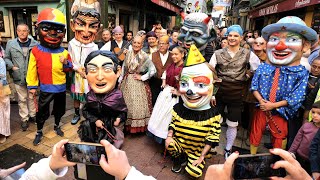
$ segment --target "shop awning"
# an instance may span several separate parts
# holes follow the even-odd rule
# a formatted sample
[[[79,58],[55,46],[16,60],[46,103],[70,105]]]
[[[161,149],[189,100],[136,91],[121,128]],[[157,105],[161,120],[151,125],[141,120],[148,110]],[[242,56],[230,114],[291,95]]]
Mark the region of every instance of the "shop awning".
[[[257,7],[249,13],[249,18],[254,18],[271,14],[288,11],[290,10],[302,8],[308,6],[309,6],[320,3],[320,0],[286,0],[281,2],[267,5],[268,6],[262,5],[258,7]]]
[[[162,7],[174,12],[178,14],[180,13],[180,8],[179,6],[174,4],[167,0],[150,0],[154,3]]]

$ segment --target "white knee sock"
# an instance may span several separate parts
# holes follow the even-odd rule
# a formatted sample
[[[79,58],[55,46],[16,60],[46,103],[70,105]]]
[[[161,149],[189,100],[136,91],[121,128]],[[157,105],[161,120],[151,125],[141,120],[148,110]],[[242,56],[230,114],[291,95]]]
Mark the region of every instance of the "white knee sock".
[[[226,134],[227,142],[226,146],[226,150],[231,150],[232,147],[235,139],[236,139],[237,131],[237,127],[233,127],[229,126],[228,127]]]

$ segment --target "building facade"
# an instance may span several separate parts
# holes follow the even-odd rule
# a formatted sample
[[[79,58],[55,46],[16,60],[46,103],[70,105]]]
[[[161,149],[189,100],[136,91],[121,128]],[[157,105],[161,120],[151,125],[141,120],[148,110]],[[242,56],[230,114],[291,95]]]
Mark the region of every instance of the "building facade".
[[[256,29],[260,30],[267,25],[276,22],[283,17],[288,16],[297,16],[304,20],[307,26],[311,27],[319,33],[320,23],[320,0],[263,0],[251,0],[250,3],[251,7],[251,11],[249,12],[250,24],[250,29]]]
[[[135,33],[142,29],[146,29],[151,30],[152,26],[157,20],[161,20],[163,28],[172,28],[176,23],[176,16],[179,15],[181,7],[178,5],[185,3],[185,1],[179,0],[110,0],[107,1],[103,0],[94,0],[99,4],[101,11],[101,17],[103,28],[107,28],[112,29],[116,26],[121,24],[124,25],[125,31],[131,30]],[[28,25],[30,30],[30,35],[36,38],[36,32],[35,25],[37,20],[38,12],[46,8],[57,8],[63,12],[66,15],[67,19],[71,19],[71,9],[75,0],[0,0],[0,31],[3,41],[5,42],[16,37],[16,25],[23,23]],[[63,45],[65,46],[67,41],[73,38],[73,36],[68,23],[67,30],[67,34]],[[85,0],[76,0],[79,2],[85,2]]]

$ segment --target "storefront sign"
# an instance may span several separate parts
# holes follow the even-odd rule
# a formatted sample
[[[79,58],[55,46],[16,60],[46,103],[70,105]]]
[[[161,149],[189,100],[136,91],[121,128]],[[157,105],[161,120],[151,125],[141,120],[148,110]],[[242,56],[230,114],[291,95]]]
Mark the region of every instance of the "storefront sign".
[[[166,0],[151,0],[152,2],[167,9],[177,13],[180,13],[180,11],[177,5],[175,5],[171,3]]]
[[[259,10],[259,16],[262,16],[270,14],[277,13],[278,9],[278,4],[274,4],[276,5],[272,5],[270,6]]]
[[[310,3],[310,0],[299,0],[295,3],[295,7],[298,8],[302,6],[306,5]]]
[[[291,10],[301,8],[308,6],[314,5],[320,3],[320,0],[286,0],[279,3],[273,4],[266,7],[263,7],[263,5],[260,5],[264,8],[260,8],[258,7],[254,10],[250,12],[249,18],[253,18],[257,17],[264,16],[271,14],[288,11]]]

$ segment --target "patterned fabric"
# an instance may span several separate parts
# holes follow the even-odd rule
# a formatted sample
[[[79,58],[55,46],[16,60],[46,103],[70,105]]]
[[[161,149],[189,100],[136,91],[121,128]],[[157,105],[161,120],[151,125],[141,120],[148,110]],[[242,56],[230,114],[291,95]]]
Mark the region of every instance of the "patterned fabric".
[[[120,88],[123,94],[128,110],[126,126],[126,129],[132,133],[142,132],[146,131],[149,119],[152,111],[151,98],[151,93],[149,85],[144,81],[152,77],[155,73],[155,68],[152,62],[146,53],[142,51],[136,54],[130,49],[127,53],[122,69],[122,73],[119,82],[123,78]],[[134,74],[141,74],[141,80],[134,80]]]
[[[8,136],[11,135],[10,126],[10,99],[8,95],[2,95],[4,96],[0,96],[0,135]],[[2,85],[7,85],[6,76],[6,66],[4,61],[0,56],[0,75],[2,75],[0,78],[0,90],[1,91],[4,89],[1,89],[1,88],[5,87]],[[1,94],[2,94],[1,92],[0,93]]]
[[[202,176],[202,172],[205,165],[205,161],[203,161],[197,166],[193,166],[192,163],[200,157],[193,154],[189,154],[191,153],[187,154],[188,157],[187,162],[185,169],[190,175],[197,178]],[[168,146],[168,150],[174,158],[181,157],[182,155],[186,150],[186,149],[183,145],[179,139],[178,139],[174,137],[173,140],[175,141]]]
[[[218,146],[219,142],[219,137],[221,132],[220,123],[219,123],[221,116],[213,108],[207,110],[201,111],[193,111],[184,107],[184,105],[179,103],[175,105],[172,111],[172,120],[169,129],[174,130],[174,137],[176,137],[182,145],[180,146],[184,147],[187,154],[192,154],[199,157],[203,149],[206,144],[210,145],[213,147]],[[209,153],[206,156],[207,159],[213,155]],[[191,119],[192,115],[194,117],[193,120]]]
[[[126,129],[131,133],[135,133],[142,132],[146,131],[152,110],[151,99],[151,92],[148,83],[138,80],[133,79],[133,74],[128,74],[124,79],[121,84],[120,89],[122,92],[128,109],[126,125]]]
[[[5,136],[9,136],[11,135],[10,124],[10,100],[9,96],[2,96],[4,97],[0,97],[0,134],[4,135]]]
[[[218,113],[217,108],[211,108],[207,110],[199,111],[195,111],[187,109],[183,104],[179,103],[174,106],[172,113],[172,120],[168,130],[173,130],[174,143],[171,143],[168,149],[169,153],[175,156],[179,156],[183,151],[188,157],[188,164],[186,170],[189,174],[195,177],[199,177],[202,175],[202,171],[204,164],[204,162],[197,167],[192,166],[192,162],[200,157],[205,145],[209,145],[213,148],[219,145],[219,138],[221,131],[220,123],[219,122],[221,117]],[[205,156],[205,158],[211,158],[213,154],[209,151]]]
[[[89,54],[93,51],[98,50],[98,46],[95,43],[83,44],[78,41],[74,38],[69,42],[68,51],[69,53],[73,64],[73,68],[75,72],[76,70],[80,69],[84,69],[84,64],[85,60]],[[89,88],[87,80],[81,77],[80,73],[74,72],[73,71],[72,80],[71,91],[74,95],[75,99],[82,101],[84,100],[83,98],[83,94],[89,92],[90,88]]]
[[[72,72],[71,81],[71,91],[70,96],[71,94],[72,99],[77,100],[79,100],[81,102],[85,102],[85,100],[86,94],[84,93],[76,93],[76,85],[75,81],[76,81],[81,78],[83,81],[83,78],[79,75],[81,74],[79,74],[74,71]],[[82,92],[84,92],[85,87],[85,83],[82,83]],[[88,88],[90,89],[89,85]]]
[[[279,67],[280,69],[279,85],[278,90],[276,94],[276,102],[284,100],[288,101],[288,106],[281,107],[273,110],[273,115],[276,111],[283,117],[287,120],[293,119],[297,111],[301,105],[305,98],[305,90],[307,86],[308,80],[308,72],[302,64],[297,66],[285,66]],[[264,99],[269,100],[270,91],[276,67],[266,63],[262,63],[256,71],[252,80],[251,91],[258,91]]]
[[[273,79],[273,81],[272,86],[270,92],[270,96],[269,98],[271,102],[275,103],[276,101],[276,94],[278,87],[279,78],[280,74],[280,68],[276,68],[275,73]]]
[[[316,41],[317,37],[317,32],[311,28],[307,26],[305,22],[301,19],[299,17],[293,16],[282,17],[277,23],[270,24],[262,29],[262,37],[267,40],[268,40],[271,34],[275,32],[286,31],[294,32],[303,36],[309,41],[311,41],[312,44]]]
[[[61,47],[57,49],[50,49],[40,45],[38,45],[34,47],[33,46],[30,56],[27,74],[26,80],[28,89],[37,89],[40,81],[40,90],[44,92],[57,93],[66,91],[66,71],[71,71],[72,65],[68,51]],[[65,65],[60,62],[60,56],[62,56],[67,59],[68,59],[68,63]]]

